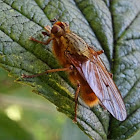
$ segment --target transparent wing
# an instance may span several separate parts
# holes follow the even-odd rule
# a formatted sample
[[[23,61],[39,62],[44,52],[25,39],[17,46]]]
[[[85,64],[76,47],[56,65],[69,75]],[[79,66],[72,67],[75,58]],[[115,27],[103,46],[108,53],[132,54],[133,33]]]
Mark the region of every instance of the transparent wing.
[[[89,85],[100,101],[107,110],[117,119],[121,121],[125,120],[127,115],[126,114],[126,109],[119,91],[109,74],[106,69],[102,63],[102,62],[98,56],[94,56],[91,60],[83,59],[80,62],[79,58],[69,54],[69,56],[68,57],[71,62],[76,68],[83,78],[87,81]]]

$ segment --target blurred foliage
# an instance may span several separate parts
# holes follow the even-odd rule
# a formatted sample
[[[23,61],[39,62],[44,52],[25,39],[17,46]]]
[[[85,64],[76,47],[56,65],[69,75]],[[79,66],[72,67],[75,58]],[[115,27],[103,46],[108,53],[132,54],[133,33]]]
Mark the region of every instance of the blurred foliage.
[[[0,140],[54,140],[66,140],[67,138],[71,138],[74,140],[88,140],[88,137],[82,133],[72,121],[66,118],[63,114],[58,112],[55,107],[46,100],[40,96],[39,97],[36,93],[35,95],[28,86],[21,85],[13,82],[14,79],[7,76],[7,72],[0,68],[0,122]],[[68,137],[71,135],[73,137]]]
[[[85,135],[78,128],[72,121],[68,119],[62,114],[56,111],[55,107],[46,100],[40,96],[31,92],[31,88],[13,82],[14,79],[7,76],[8,74],[7,72],[0,68],[0,122],[0,140],[22,140],[21,137],[24,140],[75,140],[89,140],[89,138]],[[135,136],[129,139],[130,140],[139,140],[140,135],[139,131]],[[14,115],[17,111],[18,109],[18,116],[20,116],[20,119],[15,118],[11,114],[14,113]],[[12,113],[8,114],[8,110],[9,110],[11,109]],[[9,95],[7,96],[2,96],[4,95]],[[36,104],[35,106],[31,104]],[[28,99],[30,98],[31,100]]]
[[[75,124],[73,124],[71,120],[66,118],[64,115],[56,111],[55,107],[46,100],[40,96],[31,92],[31,88],[15,83],[13,83],[13,78],[11,78],[7,76],[7,72],[0,68],[0,122],[0,140],[33,140],[89,140],[89,138],[85,135],[78,128]],[[140,131],[135,136],[130,139],[131,140],[139,140],[140,135]],[[32,104],[36,104],[35,106]],[[14,116],[12,116],[13,114],[14,112]],[[28,99],[30,98],[31,100]]]
[[[0,139],[3,140],[17,140],[15,139],[19,140],[17,139],[24,140],[33,140],[33,139],[29,133],[22,128],[21,128],[19,124],[14,121],[13,121],[10,119],[4,114],[0,112]]]

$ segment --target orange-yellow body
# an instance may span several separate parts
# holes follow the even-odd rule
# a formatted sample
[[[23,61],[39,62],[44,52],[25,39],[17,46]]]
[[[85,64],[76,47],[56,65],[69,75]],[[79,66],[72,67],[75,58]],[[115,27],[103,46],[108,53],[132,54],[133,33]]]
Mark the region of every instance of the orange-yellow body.
[[[78,55],[77,60],[82,61],[80,62],[84,61],[85,59],[83,60],[83,56],[87,57],[88,58],[90,53],[89,52],[88,46],[86,42],[78,36],[69,30],[69,27],[63,34],[62,36],[54,36],[54,33],[53,36],[53,50],[54,54],[59,61],[62,66],[65,67],[72,64],[68,61],[68,60],[65,54],[65,51],[69,51],[71,54]],[[85,103],[89,106],[91,107],[98,103],[99,101],[97,97],[92,90],[86,81],[78,72],[76,69],[74,71],[70,71],[69,74],[69,78],[72,83],[76,86],[77,86],[77,81],[79,82],[81,86],[80,87],[80,96]],[[58,26],[60,22],[56,22],[53,27],[58,24]],[[81,58],[78,56],[82,55],[82,57]],[[53,28],[52,31],[53,33]]]
[[[63,67],[64,68],[58,69],[47,70],[46,72],[34,75],[23,75],[23,77],[31,78],[42,75],[42,74],[52,72],[64,71],[68,71],[69,73],[69,78],[73,84],[77,87],[75,94],[75,122],[76,120],[76,116],[77,116],[76,112],[77,108],[77,99],[79,94],[79,92],[82,99],[87,105],[91,107],[99,103],[105,108],[117,119],[121,121],[125,120],[127,116],[125,106],[120,93],[112,78],[112,74],[109,73],[106,68],[99,56],[99,55],[103,53],[103,51],[96,51],[87,44],[84,40],[74,33],[70,31],[69,26],[64,22],[57,21],[57,22],[53,24],[52,28],[48,26],[44,28],[48,31],[43,34],[50,36],[48,40],[45,42],[43,42],[31,37],[30,39],[39,43],[47,45],[52,39],[53,43],[53,52],[56,57],[60,63]]]

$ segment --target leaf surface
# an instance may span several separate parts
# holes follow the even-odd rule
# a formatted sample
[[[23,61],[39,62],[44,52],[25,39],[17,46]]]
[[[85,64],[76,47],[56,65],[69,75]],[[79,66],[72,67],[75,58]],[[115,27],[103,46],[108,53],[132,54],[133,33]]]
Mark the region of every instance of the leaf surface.
[[[57,61],[51,51],[52,44],[45,46],[28,40],[31,35],[39,40],[46,40],[41,33],[44,30],[43,27],[51,24],[49,20],[58,16],[59,20],[69,23],[71,30],[78,34],[82,38],[90,45],[94,45],[98,49],[104,49],[106,53],[101,56],[107,68],[113,72],[115,82],[122,94],[126,107],[128,116],[126,120],[122,122],[117,121],[107,112],[102,109],[99,105],[91,109],[87,108],[80,102],[78,109],[78,125],[91,139],[104,140],[108,138],[113,139],[125,139],[129,137],[139,130],[140,124],[140,81],[140,25],[140,0],[116,0],[112,1],[106,0],[86,0],[88,1],[80,0],[33,0],[0,0],[0,65],[7,70],[8,70],[10,74],[16,78],[18,82],[27,84],[33,87],[35,92],[43,96],[51,102],[56,105],[58,110],[64,113],[68,116],[73,119],[74,115],[74,88],[69,81],[66,73],[60,72],[29,79],[22,79],[21,74],[34,74],[43,72],[47,69],[58,68],[60,67]]]

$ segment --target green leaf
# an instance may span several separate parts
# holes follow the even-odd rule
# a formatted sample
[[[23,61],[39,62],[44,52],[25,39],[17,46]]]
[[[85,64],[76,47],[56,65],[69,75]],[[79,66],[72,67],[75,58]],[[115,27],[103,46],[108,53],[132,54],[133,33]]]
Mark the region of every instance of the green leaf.
[[[77,125],[92,139],[103,140],[108,139],[127,139],[139,130],[140,126],[140,97],[139,93],[140,89],[140,28],[140,1],[138,0],[95,0],[64,0],[20,0],[21,1],[13,0],[0,0],[0,65],[4,68],[21,83],[25,83],[34,87],[34,91],[43,96],[57,106],[57,109],[73,119],[74,117],[74,89],[68,79],[66,74],[62,72],[46,75],[30,79],[22,79],[21,74],[33,74],[43,72],[47,69],[56,68],[60,67],[57,61],[51,51],[52,44],[45,46],[29,41],[29,36],[33,36],[39,40],[46,40],[41,33],[43,31],[43,27],[51,24],[49,20],[58,16],[60,20],[69,23],[71,30],[75,32],[89,44],[93,45],[98,49],[104,49],[106,53],[101,56],[107,68],[112,70],[115,82],[122,94],[126,107],[128,116],[126,120],[122,122],[116,120],[98,105],[92,109],[86,108],[80,101],[78,108],[78,121]]]

